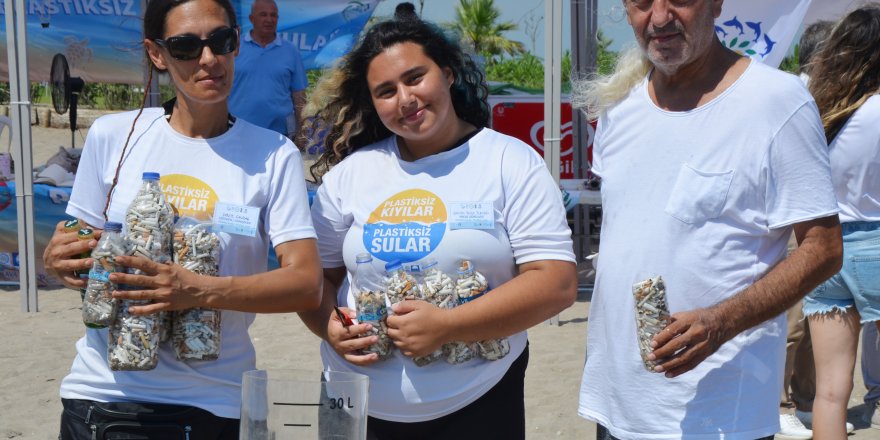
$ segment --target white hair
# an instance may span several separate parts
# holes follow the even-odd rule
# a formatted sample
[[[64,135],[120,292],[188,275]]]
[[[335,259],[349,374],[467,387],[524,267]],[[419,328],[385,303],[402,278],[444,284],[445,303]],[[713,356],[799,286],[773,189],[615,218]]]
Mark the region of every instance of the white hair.
[[[277,4],[275,0],[254,0],[252,4],[251,5],[251,15],[254,11],[254,8],[256,4],[261,3],[265,3],[273,5],[277,10]]]
[[[627,96],[631,89],[642,81],[653,65],[641,48],[636,46],[623,51],[620,55],[616,63],[614,72],[608,75],[595,74],[583,79],[573,81],[572,88],[571,105],[575,108],[581,108],[590,120],[598,118],[604,112]]]

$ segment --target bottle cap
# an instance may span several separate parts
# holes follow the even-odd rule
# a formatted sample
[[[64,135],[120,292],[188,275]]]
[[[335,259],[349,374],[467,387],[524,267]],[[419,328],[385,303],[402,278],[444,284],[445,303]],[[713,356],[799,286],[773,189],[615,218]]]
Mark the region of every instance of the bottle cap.
[[[385,264],[385,270],[388,272],[398,269],[402,267],[402,261],[398,259],[394,259],[396,260],[392,260]]]
[[[159,180],[160,178],[160,174],[156,172],[143,172],[142,177],[143,180]]]
[[[361,253],[356,255],[356,263],[362,263],[371,262],[372,260],[372,255],[368,253]]]
[[[119,232],[122,230],[122,224],[118,222],[113,222],[109,221],[105,223],[104,228],[106,231]]]
[[[80,224],[78,219],[71,219],[73,220],[68,220],[64,222],[63,226],[63,230],[67,232],[69,232],[78,231],[80,228]]]
[[[86,240],[92,238],[94,234],[92,229],[88,228],[82,228],[77,232],[78,239]]]

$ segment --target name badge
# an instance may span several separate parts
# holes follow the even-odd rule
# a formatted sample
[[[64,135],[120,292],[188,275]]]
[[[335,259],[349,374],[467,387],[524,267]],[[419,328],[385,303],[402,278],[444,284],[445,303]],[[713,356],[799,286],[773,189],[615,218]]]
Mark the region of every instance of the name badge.
[[[494,229],[495,225],[494,210],[492,202],[448,202],[449,216],[449,224],[451,229]]]
[[[259,221],[260,208],[247,206],[216,202],[213,218],[213,228],[214,232],[223,232],[246,236],[255,237],[257,232],[257,228]]]

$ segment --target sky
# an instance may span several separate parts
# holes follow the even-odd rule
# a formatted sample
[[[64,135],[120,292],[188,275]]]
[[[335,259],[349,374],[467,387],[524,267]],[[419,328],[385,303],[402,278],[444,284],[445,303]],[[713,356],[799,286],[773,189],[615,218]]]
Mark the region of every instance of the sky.
[[[500,20],[517,23],[518,30],[507,33],[508,38],[522,42],[530,52],[543,56],[544,48],[543,15],[545,7],[544,0],[494,0],[495,5],[501,12]],[[598,0],[598,25],[605,35],[614,41],[610,49],[616,51],[635,43],[631,28],[627,24],[620,0]],[[456,0],[424,0],[424,7],[422,11],[422,18],[440,23],[451,22],[455,20],[455,8],[460,3]],[[571,17],[570,10],[571,0],[555,0],[563,3],[563,25],[562,33],[563,51],[571,49]],[[377,7],[374,16],[387,16],[392,14],[399,0],[382,0]],[[530,21],[537,24],[537,31],[533,51],[532,46],[532,38],[527,31]],[[418,13],[420,5],[418,0],[412,0]]]

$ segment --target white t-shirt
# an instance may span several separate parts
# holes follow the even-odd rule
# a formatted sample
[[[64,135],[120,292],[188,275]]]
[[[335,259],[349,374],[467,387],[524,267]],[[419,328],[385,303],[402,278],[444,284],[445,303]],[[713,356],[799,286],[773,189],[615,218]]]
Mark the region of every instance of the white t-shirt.
[[[601,176],[603,213],[597,277],[588,326],[587,357],[582,379],[579,414],[607,426],[611,434],[622,439],[753,439],[774,434],[778,429],[778,402],[786,334],[784,313],[733,338],[693,370],[673,379],[645,370],[638,350],[632,285],[656,273],[664,278],[671,313],[712,306],[752,285],[784,257],[792,224],[836,214],[837,209],[831,186],[826,143],[815,104],[799,79],[753,61],[740,78],[717,98],[687,113],[663,111],[650,100],[645,80],[600,118],[593,155],[593,172]]]
[[[310,219],[301,159],[298,151],[286,137],[239,120],[224,134],[208,140],[184,137],[170,127],[161,108],[147,108],[141,115],[127,151],[108,213],[109,221],[124,222],[125,211],[139,189],[143,171],[161,173],[160,183],[167,199],[179,209],[181,215],[209,219],[217,202],[260,208],[256,237],[219,232],[221,244],[220,274],[226,276],[266,272],[269,243],[276,245],[292,240],[316,237]],[[84,337],[77,342],[77,355],[61,386],[61,397],[102,401],[134,401],[191,405],[202,408],[222,417],[239,418],[242,372],[255,368],[255,353],[247,331],[255,314],[224,310],[222,314],[221,350],[219,360],[183,363],[177,360],[169,344],[161,344],[157,369],[143,372],[112,372],[107,365],[107,329],[87,329]],[[101,117],[90,128],[66,212],[99,228],[104,224],[102,211],[135,111]]]
[[[830,159],[833,181],[840,211],[840,219],[841,223],[861,221],[880,221],[880,95],[874,95],[867,100],[848,120],[830,145]]]
[[[386,262],[396,259],[407,262],[435,259],[443,272],[454,278],[459,260],[466,257],[472,261],[476,270],[485,274],[491,290],[516,276],[516,265],[539,260],[574,261],[570,234],[558,187],[554,183],[542,159],[527,145],[517,139],[484,128],[467,142],[451,150],[410,162],[401,160],[394,136],[358,150],[338,164],[325,176],[316,196],[312,211],[324,268],[347,267],[349,284],[354,271],[356,254],[370,252],[375,269],[382,273]],[[441,360],[420,368],[396,350],[393,357],[367,367],[358,367],[344,360],[324,341],[321,350],[324,363],[329,370],[363,373],[370,377],[369,415],[385,420],[408,422],[431,420],[458,410],[480,397],[497,383],[526,346],[526,332],[510,336],[511,351],[505,358],[492,362],[477,359],[453,366]],[[339,305],[356,308],[350,289],[342,288],[337,299]],[[475,203],[484,206],[483,210],[474,208]]]

